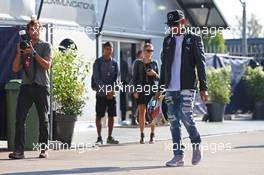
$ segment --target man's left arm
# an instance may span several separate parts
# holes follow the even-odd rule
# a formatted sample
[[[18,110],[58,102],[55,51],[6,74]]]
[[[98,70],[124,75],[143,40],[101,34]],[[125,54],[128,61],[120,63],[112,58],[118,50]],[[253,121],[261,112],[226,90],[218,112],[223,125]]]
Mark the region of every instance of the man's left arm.
[[[115,64],[115,69],[114,76],[113,85],[114,83],[115,82],[116,82],[118,78],[119,72],[119,70],[117,62]]]
[[[43,57],[42,57],[35,51],[33,47],[32,48],[32,54],[37,62],[39,63],[44,70],[46,70],[50,69],[50,68],[52,64],[52,52],[51,47],[48,43],[44,51],[46,53],[42,54],[45,56]]]
[[[200,94],[203,101],[207,102],[208,100],[208,95],[207,90],[208,88],[207,83],[206,66],[205,55],[204,50],[204,46],[202,40],[200,36],[195,36],[195,58],[197,70],[199,82],[200,88],[199,86],[200,92]]]
[[[113,99],[111,98],[115,95],[115,91],[114,86],[118,79],[119,75],[119,70],[117,62],[115,62],[115,69],[114,73],[113,82],[111,83],[112,87],[112,91],[110,92],[108,92],[107,97],[111,99]]]

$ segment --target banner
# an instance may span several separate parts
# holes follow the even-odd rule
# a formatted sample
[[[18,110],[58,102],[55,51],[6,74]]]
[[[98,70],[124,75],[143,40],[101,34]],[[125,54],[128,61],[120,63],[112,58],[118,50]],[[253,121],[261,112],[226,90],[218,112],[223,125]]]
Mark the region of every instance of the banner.
[[[19,73],[15,74],[13,73],[12,68],[12,64],[14,60],[16,53],[16,45],[19,41],[19,36],[18,34],[19,28],[15,27],[0,27],[0,79],[0,140],[5,140],[6,138],[6,100],[5,89],[4,89],[7,82],[12,79],[16,79],[21,78],[21,70]]]
[[[83,26],[95,26],[96,22],[95,9],[95,5],[93,1],[94,0],[44,0],[43,6],[41,14],[40,20],[45,22],[48,21],[55,24],[65,24],[74,25],[72,24]]]

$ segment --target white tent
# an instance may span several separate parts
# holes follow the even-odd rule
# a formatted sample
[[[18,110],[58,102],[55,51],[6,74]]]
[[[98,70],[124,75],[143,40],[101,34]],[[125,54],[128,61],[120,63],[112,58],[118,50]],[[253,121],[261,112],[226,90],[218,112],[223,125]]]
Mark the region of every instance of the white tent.
[[[41,21],[45,23],[52,23],[61,25],[88,26],[96,26],[95,9],[95,5],[93,0],[76,0],[72,1],[56,0],[44,0],[42,9],[41,14]],[[41,0],[2,0],[0,3],[0,23],[8,25],[17,25],[22,24],[31,19],[32,16],[37,15]]]
[[[12,25],[17,25],[21,23],[23,23],[23,21],[30,20],[31,16],[35,14],[35,1],[29,0],[4,0],[0,1],[0,22],[1,24]]]

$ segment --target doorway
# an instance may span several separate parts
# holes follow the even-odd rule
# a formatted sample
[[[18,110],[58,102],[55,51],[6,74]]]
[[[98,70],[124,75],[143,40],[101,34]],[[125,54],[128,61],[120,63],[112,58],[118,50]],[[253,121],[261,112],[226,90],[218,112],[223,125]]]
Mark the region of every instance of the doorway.
[[[118,62],[119,68],[119,80],[124,84],[122,85],[127,85],[130,83],[132,76],[132,64],[133,62],[136,58],[137,53],[141,48],[142,44],[146,41],[142,40],[134,40],[128,39],[112,38],[104,37],[102,41],[102,44],[108,41],[112,42],[114,46],[114,51],[113,56],[116,60]],[[130,93],[123,92],[119,92],[115,95],[117,95],[117,109],[118,121],[122,123],[127,121],[128,122],[129,122],[132,114],[132,110],[134,105],[135,105],[132,101],[132,94]]]

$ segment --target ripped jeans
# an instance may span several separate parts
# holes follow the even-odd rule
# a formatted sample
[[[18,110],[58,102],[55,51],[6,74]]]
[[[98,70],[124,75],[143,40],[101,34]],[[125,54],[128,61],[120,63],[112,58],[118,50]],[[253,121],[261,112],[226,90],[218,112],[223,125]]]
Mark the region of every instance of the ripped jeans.
[[[168,109],[167,113],[169,122],[170,122],[170,127],[173,143],[173,151],[174,155],[183,155],[182,143],[181,132],[181,125],[180,121],[183,123],[189,135],[190,140],[193,145],[199,145],[201,142],[201,138],[199,132],[198,132],[194,121],[192,116],[196,91],[194,90],[183,90],[181,91],[167,91],[165,97]]]

